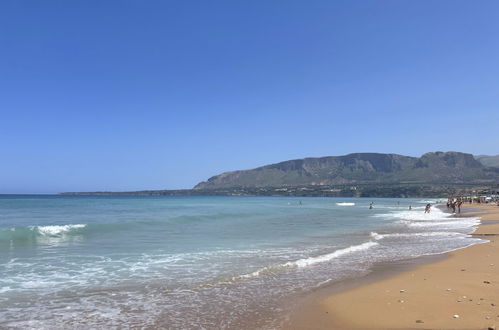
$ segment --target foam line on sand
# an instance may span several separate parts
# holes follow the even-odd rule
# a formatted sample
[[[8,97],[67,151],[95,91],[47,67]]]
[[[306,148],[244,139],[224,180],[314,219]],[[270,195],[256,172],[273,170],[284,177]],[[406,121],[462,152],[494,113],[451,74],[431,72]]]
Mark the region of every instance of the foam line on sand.
[[[381,279],[354,286],[346,290],[334,290],[330,287],[322,288],[330,294],[314,294],[313,298],[307,300],[291,314],[289,319],[283,326],[287,329],[487,329],[491,328],[499,329],[499,235],[499,207],[490,205],[475,206],[464,208],[465,216],[481,217],[482,223],[474,234],[485,240],[484,244],[479,244],[447,253],[446,257],[434,262],[415,266]]]

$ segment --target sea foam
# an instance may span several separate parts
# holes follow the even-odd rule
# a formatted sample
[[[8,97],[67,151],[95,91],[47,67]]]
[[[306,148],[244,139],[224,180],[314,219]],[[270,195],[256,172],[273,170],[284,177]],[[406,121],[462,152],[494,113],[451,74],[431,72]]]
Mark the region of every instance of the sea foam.
[[[283,264],[268,266],[247,274],[236,276],[232,278],[232,280],[249,279],[253,278],[258,277],[263,274],[270,273],[277,270],[282,269],[294,267],[300,268],[310,266],[321,263],[329,261],[347,254],[356,252],[366,250],[375,246],[380,245],[376,242],[372,241],[368,241],[358,245],[349,246],[349,247],[337,250],[331,253],[321,255],[313,257],[305,258],[287,262]]]
[[[16,241],[35,240],[42,239],[59,238],[74,235],[79,235],[81,230],[88,226],[85,224],[72,224],[68,225],[57,225],[37,226],[17,227],[13,227],[0,229],[0,241]]]
[[[33,227],[32,226],[33,230],[37,230],[41,235],[52,236],[57,236],[62,234],[67,233],[76,229],[80,229],[86,227],[86,224],[74,224],[70,225],[57,225],[41,226]]]
[[[370,236],[376,240],[379,240],[387,238],[395,238],[402,237],[400,238],[408,237],[406,238],[415,237],[464,237],[462,238],[468,237],[468,235],[460,233],[454,232],[435,232],[401,233],[394,233],[380,234],[376,232],[372,232],[371,231]]]
[[[286,263],[286,265],[291,266],[304,267],[324,262],[326,262],[344,255],[347,254],[359,251],[366,250],[378,245],[377,242],[370,241],[358,245],[354,245],[343,249],[337,250],[331,253],[318,256],[301,259],[294,261]]]

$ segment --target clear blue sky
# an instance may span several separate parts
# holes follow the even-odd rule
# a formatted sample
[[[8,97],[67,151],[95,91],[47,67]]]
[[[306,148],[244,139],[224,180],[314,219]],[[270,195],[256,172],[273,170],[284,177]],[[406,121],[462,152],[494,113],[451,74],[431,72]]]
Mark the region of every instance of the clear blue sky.
[[[49,193],[61,191],[158,189],[190,188],[198,182],[223,171],[251,168],[279,161],[310,156],[340,155],[355,152],[384,152],[418,156],[427,151],[452,150],[481,154],[499,154],[499,1],[289,1],[200,1],[2,0],[0,4],[0,193]]]

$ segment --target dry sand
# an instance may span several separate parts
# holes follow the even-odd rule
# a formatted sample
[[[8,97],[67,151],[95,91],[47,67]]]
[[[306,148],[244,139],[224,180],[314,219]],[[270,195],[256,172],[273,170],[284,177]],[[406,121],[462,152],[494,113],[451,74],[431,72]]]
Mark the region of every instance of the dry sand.
[[[290,329],[487,329],[492,328],[499,329],[499,220],[499,207],[490,204],[462,208],[466,215],[476,215],[481,217],[482,223],[473,234],[490,242],[447,253],[447,257],[433,263],[416,266],[408,270],[374,282],[354,287],[345,291],[325,296],[317,295],[294,313],[283,328]]]

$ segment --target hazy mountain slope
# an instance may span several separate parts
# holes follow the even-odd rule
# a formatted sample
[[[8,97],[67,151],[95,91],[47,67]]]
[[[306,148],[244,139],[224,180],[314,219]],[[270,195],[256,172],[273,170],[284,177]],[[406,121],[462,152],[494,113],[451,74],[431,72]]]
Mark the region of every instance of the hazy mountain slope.
[[[232,171],[220,174],[196,185],[193,189],[213,189],[233,187],[266,187],[316,185],[327,185],[357,183],[412,183],[416,182],[425,183],[493,183],[499,181],[499,170],[487,168],[470,154],[455,152],[429,152],[419,158],[393,154],[367,153],[356,153],[343,156],[336,156],[291,160],[247,170]]]
[[[485,166],[490,167],[495,167],[499,168],[499,155],[492,156],[486,155],[479,155],[474,157]]]

